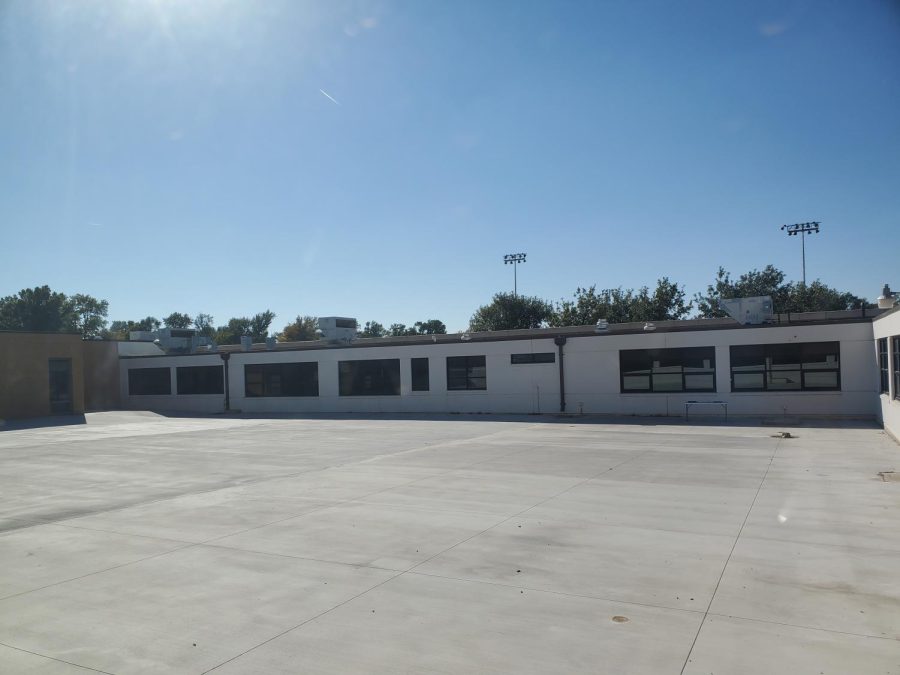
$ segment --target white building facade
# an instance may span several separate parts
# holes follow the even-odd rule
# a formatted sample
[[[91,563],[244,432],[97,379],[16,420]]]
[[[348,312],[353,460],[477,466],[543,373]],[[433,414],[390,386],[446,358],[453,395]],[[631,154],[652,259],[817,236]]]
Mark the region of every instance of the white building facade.
[[[540,414],[553,413],[664,416],[685,416],[687,402],[716,403],[708,406],[692,404],[690,416],[720,414],[732,416],[788,416],[883,419],[896,431],[900,402],[880,393],[881,374],[873,325],[900,335],[900,313],[874,320],[861,312],[833,312],[779,317],[777,323],[744,327],[730,319],[660,322],[646,331],[643,324],[619,324],[599,333],[589,326],[488,333],[356,340],[347,344],[281,343],[271,350],[262,345],[207,354],[126,357],[120,358],[121,394],[126,407],[161,411],[214,413],[228,410],[255,413],[487,413]]]

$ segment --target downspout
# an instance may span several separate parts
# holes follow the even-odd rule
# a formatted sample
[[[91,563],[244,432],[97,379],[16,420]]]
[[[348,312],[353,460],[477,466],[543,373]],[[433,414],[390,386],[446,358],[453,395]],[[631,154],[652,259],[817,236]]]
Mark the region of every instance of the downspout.
[[[566,408],[565,390],[564,369],[564,355],[563,346],[567,343],[567,338],[564,336],[557,336],[554,341],[558,348],[558,361],[560,389],[560,412],[565,414]]]
[[[226,352],[227,353],[220,353],[220,358],[222,359],[224,366],[224,376],[225,412],[230,412],[230,397],[229,374],[229,361],[231,354]]]

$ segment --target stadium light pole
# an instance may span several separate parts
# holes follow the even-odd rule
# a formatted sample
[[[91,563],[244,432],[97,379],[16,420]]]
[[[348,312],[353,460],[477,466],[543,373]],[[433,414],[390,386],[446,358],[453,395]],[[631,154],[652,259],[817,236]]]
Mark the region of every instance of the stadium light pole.
[[[514,297],[517,297],[517,275],[516,270],[518,264],[526,262],[526,253],[516,253],[504,255],[504,264],[512,264],[514,271]]]
[[[819,233],[820,223],[813,221],[811,222],[794,224],[792,225],[782,225],[781,230],[786,231],[789,236],[795,236],[800,233],[802,245],[802,265],[803,285],[806,286],[805,250],[805,234]]]

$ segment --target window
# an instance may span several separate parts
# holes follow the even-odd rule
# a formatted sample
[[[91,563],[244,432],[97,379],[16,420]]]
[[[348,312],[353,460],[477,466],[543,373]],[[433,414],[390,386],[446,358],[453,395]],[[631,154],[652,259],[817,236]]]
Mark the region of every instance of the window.
[[[798,343],[732,346],[730,350],[732,391],[824,391],[840,389],[840,375],[839,364],[840,342],[818,342],[814,343]]]
[[[510,364],[526,364],[549,363],[555,363],[555,352],[547,352],[545,353],[532,353],[510,354]]]
[[[177,394],[181,395],[224,394],[223,366],[211,366],[176,367]]]
[[[382,360],[367,360],[345,361],[339,362],[339,392],[341,396],[361,396],[400,395],[400,359],[384,359]]]
[[[698,347],[640,350],[620,350],[620,387],[622,393],[632,393],[649,392],[658,393],[681,392],[715,392],[715,347]]]
[[[287,363],[250,364],[244,365],[245,391],[245,397],[286,397],[319,396],[318,377],[318,362],[294,362]]]
[[[486,359],[484,355],[476,356],[447,357],[446,363],[447,369],[447,390],[486,390]]]
[[[887,338],[882,338],[877,341],[880,376],[880,393],[889,394],[889,387],[890,375],[888,359],[888,342]]]
[[[892,338],[893,357],[893,376],[894,398],[900,399],[900,336],[896,336]]]
[[[141,368],[129,369],[128,373],[129,395],[171,395],[171,389],[170,370],[167,366],[160,368]]]
[[[335,321],[335,327],[338,328],[357,329],[357,323],[355,319],[349,319],[337,318]]]
[[[412,391],[429,391],[429,362],[428,358],[411,358]]]

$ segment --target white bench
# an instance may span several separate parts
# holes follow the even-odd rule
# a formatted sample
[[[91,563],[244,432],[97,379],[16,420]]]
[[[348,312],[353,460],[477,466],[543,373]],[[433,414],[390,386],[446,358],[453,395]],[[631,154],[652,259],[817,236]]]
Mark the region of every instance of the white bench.
[[[685,402],[685,414],[686,422],[689,418],[689,411],[691,406],[704,405],[713,405],[723,407],[725,414],[725,418],[727,421],[728,415],[728,402],[718,400],[714,401],[710,400],[706,401],[690,400]]]

